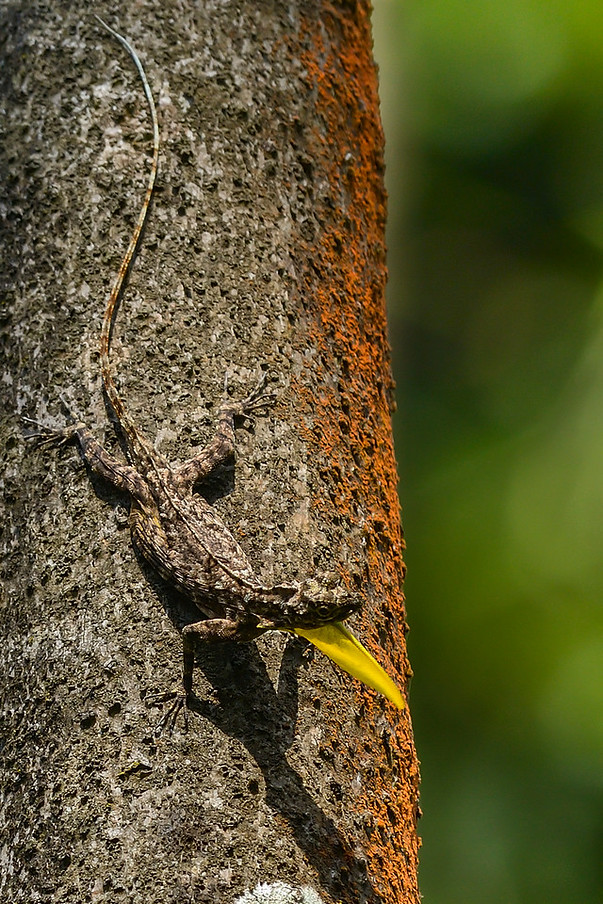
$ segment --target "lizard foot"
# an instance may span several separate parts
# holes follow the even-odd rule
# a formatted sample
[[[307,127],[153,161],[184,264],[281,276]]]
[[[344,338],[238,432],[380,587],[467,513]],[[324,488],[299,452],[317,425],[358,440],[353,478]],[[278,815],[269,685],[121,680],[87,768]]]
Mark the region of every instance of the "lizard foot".
[[[266,390],[267,378],[267,374],[263,373],[258,383],[251,393],[244,399],[237,403],[235,414],[237,416],[251,416],[257,411],[266,407],[273,405],[277,397],[275,392]]]
[[[67,444],[76,438],[77,432],[83,426],[79,424],[74,424],[59,428],[48,427],[33,419],[22,415],[22,420],[36,428],[35,432],[28,432],[24,438],[33,440],[40,446],[54,446],[59,447]]]
[[[163,694],[153,698],[153,702],[167,702],[172,699],[171,704],[159,720],[156,725],[153,731],[153,737],[158,738],[166,731],[171,736],[176,726],[181,710],[183,714],[184,729],[187,733],[189,725],[188,704],[188,694],[182,689],[174,692]]]

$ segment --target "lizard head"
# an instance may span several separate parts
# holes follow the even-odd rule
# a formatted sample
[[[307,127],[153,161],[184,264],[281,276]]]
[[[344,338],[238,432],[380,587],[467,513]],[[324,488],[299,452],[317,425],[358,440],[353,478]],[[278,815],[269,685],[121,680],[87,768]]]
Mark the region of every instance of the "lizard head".
[[[345,619],[361,608],[362,602],[360,597],[351,593],[340,584],[332,585],[321,583],[314,579],[307,579],[301,582],[289,585],[279,585],[272,587],[258,614],[265,627],[274,629],[289,630],[318,627]]]
[[[403,708],[404,702],[399,689],[371,654],[342,622],[361,607],[361,600],[340,585],[330,588],[310,579],[301,584],[297,596],[304,610],[292,627],[293,632],[309,641],[347,672],[382,694],[399,708]]]
[[[293,632],[309,641],[347,672],[381,693],[399,708],[403,708],[404,702],[400,691],[375,659],[353,634],[341,622],[361,607],[361,599],[340,585],[330,587],[309,578],[300,584],[272,589],[279,591],[280,603],[278,613],[268,623],[262,618],[264,629],[274,628]]]
[[[326,586],[313,579],[307,579],[300,584],[298,590],[288,601],[287,606],[291,620],[290,627],[308,628],[317,627],[337,621],[342,621],[361,608],[362,602],[360,597],[353,594],[340,584],[335,586]]]

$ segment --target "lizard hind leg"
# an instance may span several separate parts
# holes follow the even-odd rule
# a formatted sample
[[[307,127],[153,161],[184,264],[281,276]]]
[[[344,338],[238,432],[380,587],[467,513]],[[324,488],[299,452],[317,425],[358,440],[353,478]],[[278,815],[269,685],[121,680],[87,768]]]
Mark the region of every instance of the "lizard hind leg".
[[[37,430],[26,437],[35,440],[40,447],[60,447],[72,442],[77,443],[82,458],[91,471],[117,488],[143,503],[151,503],[151,496],[146,482],[140,473],[132,466],[119,461],[102,446],[84,424],[76,423],[58,428],[48,427],[30,418],[23,418],[26,422],[35,426]]]
[[[191,489],[195,484],[209,476],[215,468],[223,463],[234,454],[235,444],[235,419],[247,416],[252,417],[261,410],[274,403],[276,396],[274,392],[266,391],[267,375],[263,374],[257,385],[247,397],[240,401],[229,398],[227,394],[228,386],[228,372],[225,377],[224,388],[225,396],[218,409],[215,436],[207,446],[200,450],[198,454],[173,470],[174,477],[183,489]]]

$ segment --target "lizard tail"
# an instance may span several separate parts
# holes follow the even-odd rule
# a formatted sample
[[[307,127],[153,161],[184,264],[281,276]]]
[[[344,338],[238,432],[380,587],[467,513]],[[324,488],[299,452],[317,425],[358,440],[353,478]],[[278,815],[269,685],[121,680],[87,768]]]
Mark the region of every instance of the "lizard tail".
[[[115,385],[110,366],[110,346],[112,331],[118,303],[122,294],[132,263],[140,243],[142,231],[146,220],[155,184],[158,165],[159,149],[159,131],[157,113],[152,93],[142,64],[135,50],[125,38],[114,30],[99,17],[95,16],[99,23],[122,44],[135,64],[141,79],[151,116],[153,129],[153,156],[144,200],[134,229],[107,302],[103,319],[100,340],[100,361],[102,378],[105,391],[116,416],[127,437],[130,450],[135,457],[147,458],[150,452],[128,413]]]

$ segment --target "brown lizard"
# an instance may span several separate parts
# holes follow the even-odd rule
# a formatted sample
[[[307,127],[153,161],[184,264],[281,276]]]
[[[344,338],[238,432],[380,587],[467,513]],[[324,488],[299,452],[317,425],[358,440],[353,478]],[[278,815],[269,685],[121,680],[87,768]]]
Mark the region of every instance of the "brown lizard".
[[[183,685],[177,708],[192,694],[195,642],[200,641],[249,641],[271,629],[290,630],[308,638],[344,668],[379,690],[401,707],[400,692],[358,641],[339,622],[361,607],[361,599],[342,586],[325,587],[313,579],[265,587],[252,568],[240,545],[207,501],[195,491],[195,485],[211,476],[215,469],[234,454],[236,418],[254,414],[274,401],[274,395],[265,391],[266,376],[243,401],[234,401],[226,395],[219,408],[214,439],[195,456],[178,466],[171,466],[136,426],[118,392],[110,367],[110,344],[116,309],[140,241],[156,181],[159,153],[159,128],[153,96],[141,61],[128,41],[96,16],[101,25],[122,44],[134,62],[142,82],[153,124],[153,155],[144,202],[105,309],[100,338],[100,365],[104,389],[124,438],[129,464],[118,460],[105,449],[82,422],[55,429],[35,423],[38,430],[30,435],[43,444],[77,443],[84,461],[93,472],[130,495],[129,524],[134,545],[168,582],[192,600],[205,618],[183,628]],[[364,669],[349,663],[350,658],[364,661]],[[324,637],[322,626],[330,626]],[[366,657],[370,660],[367,674]]]

